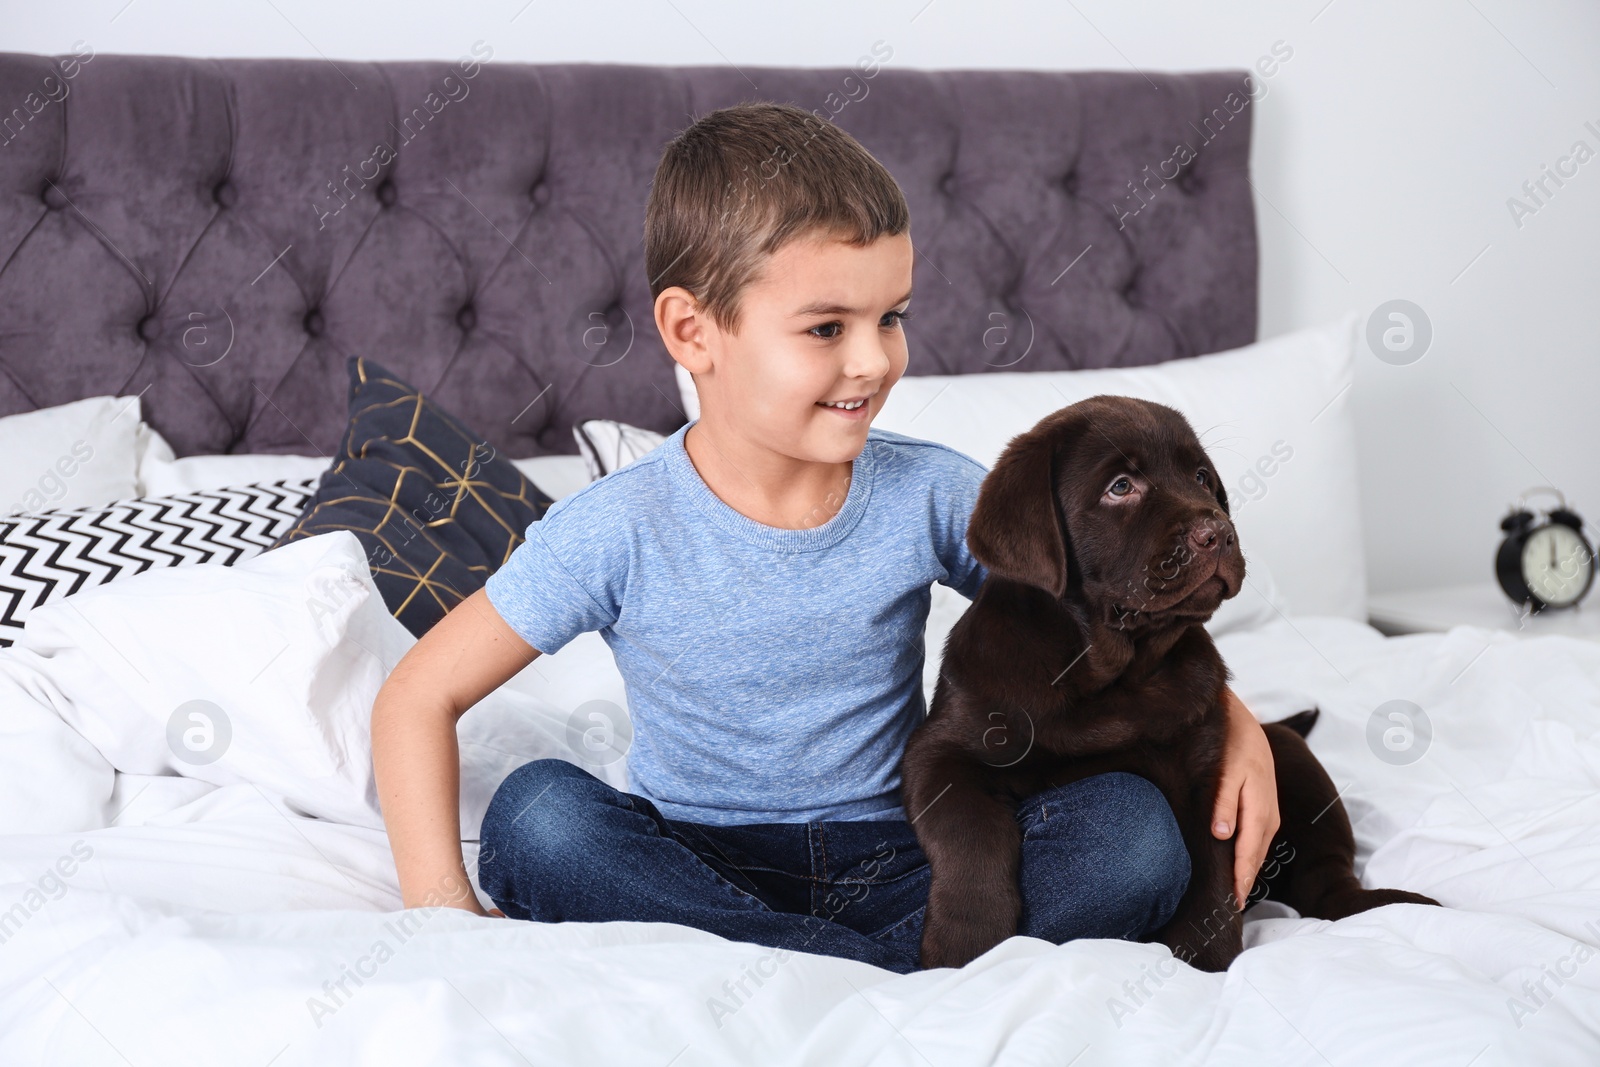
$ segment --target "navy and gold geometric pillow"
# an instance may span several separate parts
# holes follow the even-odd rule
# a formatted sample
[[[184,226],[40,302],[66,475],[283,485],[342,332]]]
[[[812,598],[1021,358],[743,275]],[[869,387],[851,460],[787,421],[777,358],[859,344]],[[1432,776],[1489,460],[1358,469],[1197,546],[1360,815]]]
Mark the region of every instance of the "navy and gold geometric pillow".
[[[299,520],[272,547],[335,530],[352,530],[363,544],[374,580],[391,614],[418,637],[484,583],[522,541],[527,526],[541,518],[553,501],[481,437],[410,385],[368,358],[350,357],[350,421],[338,455]]]

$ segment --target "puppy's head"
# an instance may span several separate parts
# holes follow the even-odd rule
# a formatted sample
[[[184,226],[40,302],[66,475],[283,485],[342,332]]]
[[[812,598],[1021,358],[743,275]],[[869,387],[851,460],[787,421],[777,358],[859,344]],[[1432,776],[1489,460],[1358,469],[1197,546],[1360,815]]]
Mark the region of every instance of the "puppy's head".
[[[982,484],[966,537],[973,556],[993,574],[1039,587],[1058,600],[1080,603],[1093,620],[1126,631],[1201,624],[1241,588],[1245,567],[1222,481],[1183,414],[1167,406],[1129,397],[1100,395],[1059,410],[1010,442]]]

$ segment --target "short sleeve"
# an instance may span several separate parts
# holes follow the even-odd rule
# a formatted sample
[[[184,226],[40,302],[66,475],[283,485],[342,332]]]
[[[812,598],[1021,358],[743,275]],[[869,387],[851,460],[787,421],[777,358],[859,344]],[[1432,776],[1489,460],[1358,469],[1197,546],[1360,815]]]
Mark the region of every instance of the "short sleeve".
[[[945,489],[936,549],[948,575],[940,582],[954,589],[969,600],[974,598],[987,576],[987,569],[972,556],[967,544],[966,534],[982,483],[988,470],[971,457],[952,449],[944,449],[948,454],[948,473],[939,481]]]
[[[512,630],[543,654],[553,654],[581,633],[609,628],[619,617],[628,568],[627,541],[619,535],[627,528],[614,497],[600,490],[603,479],[552,505],[543,518],[527,526],[526,539],[486,582],[486,593],[492,606]]]

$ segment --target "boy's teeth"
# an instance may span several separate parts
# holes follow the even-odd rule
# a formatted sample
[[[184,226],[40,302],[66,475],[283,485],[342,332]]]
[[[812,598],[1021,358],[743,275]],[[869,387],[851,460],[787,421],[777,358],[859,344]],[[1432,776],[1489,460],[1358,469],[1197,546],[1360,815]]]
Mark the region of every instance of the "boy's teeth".
[[[824,406],[839,408],[847,410],[854,410],[865,404],[865,399],[853,402],[822,402]]]

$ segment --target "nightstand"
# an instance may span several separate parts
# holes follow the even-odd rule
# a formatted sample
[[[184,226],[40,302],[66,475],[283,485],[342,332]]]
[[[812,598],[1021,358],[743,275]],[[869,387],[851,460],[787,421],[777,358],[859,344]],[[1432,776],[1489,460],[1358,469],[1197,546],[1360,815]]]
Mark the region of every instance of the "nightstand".
[[[1469,625],[1533,636],[1555,634],[1600,641],[1600,601],[1592,594],[1573,608],[1551,609],[1524,617],[1492,580],[1481,582],[1369,595],[1369,624],[1386,635],[1445,631],[1457,625]]]

